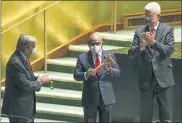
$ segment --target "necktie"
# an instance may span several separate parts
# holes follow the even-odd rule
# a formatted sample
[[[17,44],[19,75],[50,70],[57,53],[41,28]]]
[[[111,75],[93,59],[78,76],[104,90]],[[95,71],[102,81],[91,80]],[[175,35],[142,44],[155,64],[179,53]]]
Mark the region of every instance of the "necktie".
[[[28,59],[26,59],[26,64],[27,64],[30,69],[31,67],[30,63]]]
[[[96,54],[96,58],[95,65],[97,68],[100,64],[99,54]],[[100,69],[98,69],[97,73],[98,71],[98,76],[100,73]]]
[[[155,32],[154,34],[155,30],[153,27],[151,30],[151,32],[153,35],[153,37],[151,38],[155,39]]]

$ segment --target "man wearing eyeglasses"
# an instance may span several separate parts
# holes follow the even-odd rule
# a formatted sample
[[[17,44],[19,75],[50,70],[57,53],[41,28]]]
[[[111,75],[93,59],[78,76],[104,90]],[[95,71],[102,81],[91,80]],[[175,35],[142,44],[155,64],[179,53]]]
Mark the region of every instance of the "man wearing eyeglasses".
[[[145,17],[146,25],[140,28],[136,29],[136,31],[134,35],[132,46],[130,50],[129,51],[129,55],[131,59],[134,59],[135,57],[139,57],[138,66],[139,66],[138,77],[138,84],[140,89],[141,99],[140,121],[143,122],[152,122],[153,110],[153,100],[155,95],[159,106],[159,118],[160,122],[168,122],[170,118],[169,117],[169,110],[166,95],[167,90],[174,85],[173,73],[172,69],[172,65],[170,57],[174,50],[174,31],[172,27],[159,21],[160,17],[160,13],[161,9],[159,4],[155,2],[150,2],[152,3],[148,3],[145,7]]]
[[[74,74],[74,79],[78,81],[83,81],[82,102],[84,110],[84,122],[96,122],[97,111],[98,109],[99,115],[99,122],[111,122],[111,105],[116,102],[115,101],[114,90],[113,92],[112,81],[113,77],[121,75],[120,74],[120,70],[116,62],[116,61],[115,57],[113,53],[109,51],[102,50],[103,44],[102,38],[98,33],[94,33],[90,36],[88,44],[90,50],[86,53],[82,53],[82,54],[78,56],[76,67]],[[105,55],[108,55],[106,54],[111,54],[111,56],[115,63],[116,64],[112,65],[107,64],[103,67],[97,70],[95,68],[99,67],[98,66],[106,61]]]

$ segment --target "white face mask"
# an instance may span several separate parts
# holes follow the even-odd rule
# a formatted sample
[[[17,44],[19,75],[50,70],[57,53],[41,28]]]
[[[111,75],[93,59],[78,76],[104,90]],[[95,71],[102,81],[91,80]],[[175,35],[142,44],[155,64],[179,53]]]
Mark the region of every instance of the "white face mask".
[[[35,55],[36,51],[36,46],[32,51],[31,56]]]
[[[93,54],[99,53],[101,50],[101,45],[93,45],[95,46],[90,46],[90,49]]]
[[[29,56],[34,56],[36,52],[36,47],[34,49],[33,48],[31,53],[29,52],[28,52],[27,48],[26,51],[31,55]]]

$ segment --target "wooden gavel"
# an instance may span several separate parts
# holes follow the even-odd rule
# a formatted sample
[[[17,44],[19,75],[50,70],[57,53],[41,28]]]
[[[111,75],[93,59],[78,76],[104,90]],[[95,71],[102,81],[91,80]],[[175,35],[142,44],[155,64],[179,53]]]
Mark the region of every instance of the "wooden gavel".
[[[111,54],[108,54],[104,56],[106,60],[105,62],[101,64],[97,67],[95,68],[96,72],[98,70],[107,63],[109,63],[111,65],[115,63],[116,62],[112,59]]]

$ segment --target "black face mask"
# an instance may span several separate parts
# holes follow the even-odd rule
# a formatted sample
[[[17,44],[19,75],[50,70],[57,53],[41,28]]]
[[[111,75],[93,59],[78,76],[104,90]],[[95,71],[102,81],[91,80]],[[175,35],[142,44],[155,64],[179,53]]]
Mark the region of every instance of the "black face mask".
[[[149,26],[150,27],[154,25],[154,22],[152,18],[145,18],[145,24]]]

